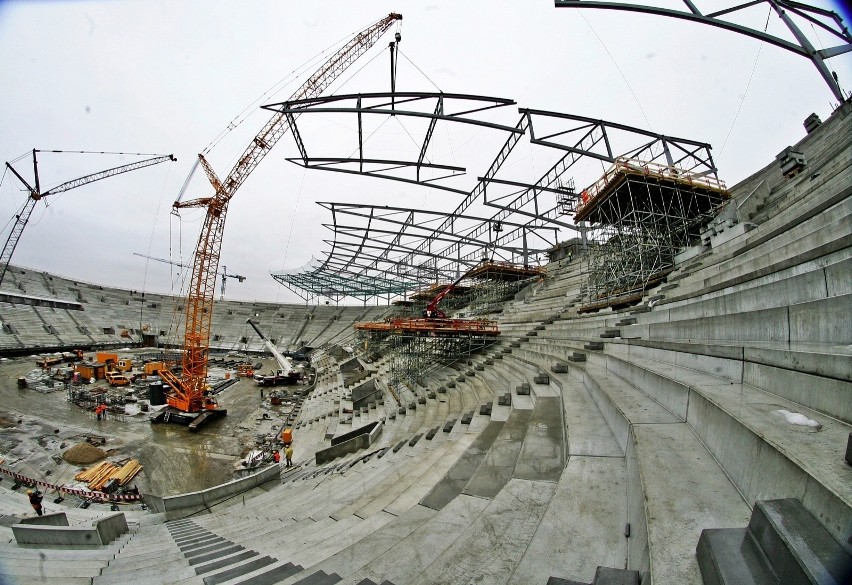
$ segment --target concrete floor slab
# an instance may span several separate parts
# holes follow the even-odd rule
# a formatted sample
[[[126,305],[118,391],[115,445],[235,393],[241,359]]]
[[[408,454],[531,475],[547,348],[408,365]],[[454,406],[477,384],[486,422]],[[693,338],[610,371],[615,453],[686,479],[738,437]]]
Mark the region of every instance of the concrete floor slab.
[[[355,514],[362,518],[366,518],[382,509],[411,487],[419,477],[440,460],[444,453],[439,449],[421,450],[419,457],[412,458],[409,465],[404,467],[395,466],[392,472],[374,483],[373,489],[365,489],[364,497],[360,497],[349,506],[334,514],[333,517],[344,517],[348,514]]]
[[[383,555],[437,514],[435,510],[421,505],[413,508],[357,541],[353,541],[345,548],[313,567],[331,573],[345,575],[354,574],[371,561]],[[288,585],[299,579],[290,579],[281,584]]]
[[[747,525],[751,514],[750,508],[703,444],[686,424],[654,424],[650,425],[634,425],[633,434],[644,498],[650,556],[650,571],[654,583],[700,583],[701,579],[694,551],[703,528],[725,528]]]
[[[369,578],[378,583],[388,580],[394,583],[419,582],[420,576],[427,567],[446,550],[453,545],[454,541],[467,529],[490,503],[487,499],[462,495],[457,497],[434,516],[389,550],[346,578],[344,583],[356,583],[365,578]]]
[[[564,417],[567,434],[568,450],[569,457],[574,456],[592,456],[615,457],[624,455],[604,418],[590,395],[580,381],[567,374],[550,374],[557,378],[562,387],[562,403],[564,410]]]
[[[287,551],[286,557],[293,563],[306,567],[312,567],[345,549],[354,542],[358,542],[395,520],[398,516],[385,512],[380,512],[358,522],[346,529],[338,531],[312,547],[298,551]],[[336,572],[327,570],[326,572]]]
[[[541,522],[511,578],[511,583],[546,583],[551,576],[587,583],[592,582],[597,566],[625,567],[627,562],[627,540],[624,536],[624,528],[627,521],[627,483],[624,457],[575,457],[570,458]]]
[[[492,422],[479,434],[471,445],[446,474],[442,480],[426,495],[420,503],[438,511],[460,494],[477,469],[504,425],[502,422]]]
[[[454,465],[476,438],[472,435],[462,435],[459,439],[448,444],[446,449],[442,454],[439,460],[422,474],[416,483],[404,491],[384,508],[385,511],[398,516],[402,514],[407,510],[418,504],[446,474],[450,468]]]
[[[527,426],[525,437],[518,457],[513,476],[518,479],[526,479],[534,481],[558,481],[563,472],[565,465],[565,452],[561,398],[538,398]]]
[[[448,583],[469,583],[501,585],[507,582],[536,532],[557,488],[557,484],[550,482],[533,482],[524,480],[512,479],[454,542],[412,581],[425,585],[442,585]]]
[[[494,497],[512,477],[514,472],[532,413],[531,411],[513,411],[463,491],[466,494],[481,497]]]

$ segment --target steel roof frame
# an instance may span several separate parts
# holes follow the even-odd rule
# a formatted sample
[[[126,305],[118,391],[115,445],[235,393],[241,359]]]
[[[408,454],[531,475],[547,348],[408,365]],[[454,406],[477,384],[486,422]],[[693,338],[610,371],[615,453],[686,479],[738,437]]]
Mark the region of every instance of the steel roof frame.
[[[516,104],[513,100],[462,94],[399,92],[343,95],[276,103],[262,107],[288,116],[300,157],[286,159],[307,168],[363,175],[424,186],[465,195],[451,212],[361,203],[317,202],[331,212],[332,221],[323,225],[334,233],[324,258],[291,273],[272,273],[274,278],[289,288],[300,287],[310,295],[367,297],[406,293],[431,282],[453,280],[489,255],[528,265],[529,256],[544,253],[557,243],[559,228],[584,233],[584,227],[568,222],[562,199],[578,195],[563,183],[567,172],[584,157],[613,163],[619,156],[637,156],[709,175],[717,172],[707,143],[672,137],[612,122],[557,112],[519,108],[520,120],[513,126],[476,119],[471,115]],[[467,172],[464,166],[438,164],[425,159],[438,122],[463,123],[503,132],[508,136],[487,170],[476,178],[476,184],[468,191],[439,182]],[[366,155],[363,118],[367,115],[410,117],[429,120],[416,159],[372,158]],[[351,114],[357,117],[358,157],[311,157],[298,125],[311,113]],[[499,178],[498,172],[525,135],[531,144],[558,154],[559,159],[534,183]],[[448,170],[452,174],[432,180],[421,177],[422,169]],[[495,211],[492,215],[466,212],[475,202]],[[410,176],[387,175],[388,171],[410,171]],[[341,284],[344,275],[355,283]]]

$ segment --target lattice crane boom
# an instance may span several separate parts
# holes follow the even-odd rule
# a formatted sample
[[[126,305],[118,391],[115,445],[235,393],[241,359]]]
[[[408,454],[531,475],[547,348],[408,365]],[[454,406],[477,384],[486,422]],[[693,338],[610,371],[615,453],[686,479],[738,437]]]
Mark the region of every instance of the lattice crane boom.
[[[65,182],[41,193],[38,170],[37,153],[42,151],[33,148],[34,186],[30,185],[8,161],[6,167],[20,180],[29,192],[27,199],[15,218],[15,222],[0,254],[0,284],[7,271],[10,260],[37,202],[47,196],[65,192],[109,177],[169,161],[173,162],[177,160],[172,154],[154,157],[108,169]]]
[[[216,409],[215,403],[205,396],[208,355],[216,280],[228,204],[238,189],[271,149],[293,126],[293,115],[276,113],[267,122],[251,142],[225,179],[221,182],[201,154],[199,159],[215,191],[214,196],[183,202],[174,202],[174,209],[203,207],[207,209],[195,253],[190,286],[186,304],[184,350],[182,361],[182,377],[167,376],[166,380],[172,389],[168,399],[169,405],[185,412],[197,412]],[[351,40],[332,56],[295,92],[291,99],[317,97],[362,54],[371,48],[386,31],[403,16],[391,13],[355,35]]]

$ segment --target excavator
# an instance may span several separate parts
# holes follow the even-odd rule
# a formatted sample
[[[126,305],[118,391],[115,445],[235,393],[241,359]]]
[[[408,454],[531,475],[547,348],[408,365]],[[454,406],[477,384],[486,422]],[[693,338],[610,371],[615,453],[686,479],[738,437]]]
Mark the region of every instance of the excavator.
[[[276,112],[254,138],[224,180],[220,180],[203,155],[199,154],[198,160],[215,192],[210,196],[188,201],[177,201],[172,205],[175,210],[190,208],[205,208],[206,212],[196,248],[185,310],[184,341],[180,376],[168,370],[160,373],[169,388],[166,409],[153,418],[151,422],[172,421],[188,425],[192,431],[205,421],[225,414],[207,388],[208,357],[216,282],[226,216],[229,203],[240,187],[273,147],[293,126],[294,120],[287,114]],[[324,63],[295,93],[289,100],[317,97],[356,60],[376,43],[383,34],[402,18],[401,14],[391,13],[358,33]]]

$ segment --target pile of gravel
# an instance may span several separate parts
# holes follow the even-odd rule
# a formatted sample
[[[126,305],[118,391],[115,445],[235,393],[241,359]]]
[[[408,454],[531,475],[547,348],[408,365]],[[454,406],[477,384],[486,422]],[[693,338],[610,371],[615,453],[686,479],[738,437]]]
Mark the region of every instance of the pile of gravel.
[[[66,450],[63,454],[63,458],[68,462],[72,464],[82,465],[94,463],[105,458],[107,452],[86,442],[81,442]]]

